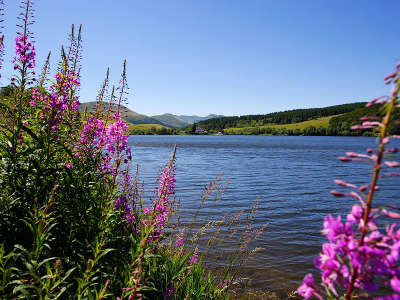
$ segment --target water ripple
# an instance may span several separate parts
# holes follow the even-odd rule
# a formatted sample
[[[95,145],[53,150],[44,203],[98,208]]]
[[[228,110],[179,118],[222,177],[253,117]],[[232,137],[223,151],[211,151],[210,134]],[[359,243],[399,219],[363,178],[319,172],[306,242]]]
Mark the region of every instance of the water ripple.
[[[342,163],[336,159],[347,151],[362,152],[368,147],[374,147],[376,138],[340,137],[286,137],[264,136],[131,136],[130,142],[133,147],[135,163],[139,163],[140,177],[146,184],[145,196],[151,196],[155,187],[155,179],[160,169],[168,160],[172,152],[173,145],[177,144],[176,190],[177,196],[181,201],[180,213],[186,223],[190,222],[200,203],[202,189],[222,171],[225,179],[232,179],[221,201],[207,203],[199,214],[198,221],[218,220],[226,213],[249,208],[255,200],[260,199],[260,205],[256,221],[258,225],[268,223],[266,231],[254,245],[263,249],[244,266],[245,277],[249,277],[248,287],[285,292],[294,290],[307,272],[313,271],[313,258],[319,253],[321,245],[324,240],[320,233],[323,219],[327,214],[342,215],[347,213],[354,201],[350,199],[331,197],[329,190],[336,188],[332,180],[337,178],[357,184],[367,183],[370,177],[370,167],[360,164],[348,164]],[[397,201],[400,188],[397,180],[382,180],[380,185],[384,187],[376,196],[377,203],[384,203],[390,199]],[[233,245],[226,245],[227,250],[234,251]]]

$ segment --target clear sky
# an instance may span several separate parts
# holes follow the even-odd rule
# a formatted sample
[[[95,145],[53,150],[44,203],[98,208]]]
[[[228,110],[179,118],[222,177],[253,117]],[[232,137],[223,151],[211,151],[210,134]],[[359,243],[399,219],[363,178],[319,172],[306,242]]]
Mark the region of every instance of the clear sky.
[[[83,25],[83,47],[81,101],[94,101],[107,67],[111,68],[112,81],[118,82],[123,59],[127,59],[128,80],[130,88],[129,107],[135,111],[149,115],[165,113],[205,115],[211,113],[230,115],[257,114],[299,108],[319,107],[371,99],[389,92],[382,79],[393,67],[400,58],[400,29],[399,22],[400,1],[396,0],[274,0],[107,0],[35,0],[35,24],[31,27],[35,34],[39,71],[49,50],[53,53],[52,61],[53,71],[58,60],[60,44],[67,44],[67,37],[72,23]],[[12,72],[10,63],[15,33],[19,0],[5,0],[5,41],[7,50],[0,84],[7,84]]]

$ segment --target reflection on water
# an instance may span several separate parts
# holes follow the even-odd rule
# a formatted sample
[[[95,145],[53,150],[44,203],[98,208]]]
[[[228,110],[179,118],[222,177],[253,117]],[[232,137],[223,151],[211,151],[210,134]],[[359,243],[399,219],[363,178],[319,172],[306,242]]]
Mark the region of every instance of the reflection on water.
[[[232,178],[221,202],[211,202],[203,208],[197,220],[202,221],[220,219],[224,213],[250,208],[253,202],[259,197],[260,204],[256,222],[260,224],[268,223],[268,227],[255,245],[263,249],[249,260],[244,269],[246,277],[251,278],[247,283],[248,287],[285,293],[296,288],[306,273],[313,272],[313,259],[319,253],[323,239],[320,233],[324,216],[328,214],[347,214],[354,200],[344,198],[334,198],[328,191],[337,189],[332,180],[338,178],[356,184],[368,183],[371,169],[366,165],[354,163],[342,163],[336,158],[348,151],[363,152],[368,147],[374,147],[376,142],[375,138],[345,137],[290,137],[268,136],[130,136],[130,143],[133,147],[134,159],[139,164],[140,178],[145,181],[146,194],[150,196],[152,185],[160,169],[168,160],[172,152],[173,145],[177,143],[176,186],[176,193],[181,202],[180,213],[188,223],[199,205],[203,188],[223,171],[225,179]],[[395,179],[381,180],[382,191],[377,194],[375,203],[388,203],[388,199],[394,199],[399,193],[400,188]]]

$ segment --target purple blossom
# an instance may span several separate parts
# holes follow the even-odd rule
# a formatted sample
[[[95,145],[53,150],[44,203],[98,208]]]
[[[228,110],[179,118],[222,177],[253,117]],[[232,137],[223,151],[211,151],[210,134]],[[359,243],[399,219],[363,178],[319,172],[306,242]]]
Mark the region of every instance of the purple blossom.
[[[399,167],[400,165],[400,163],[395,161],[386,161],[383,163],[389,167]]]
[[[348,287],[352,278],[350,270],[357,270],[355,284],[356,288],[369,292],[377,291],[378,287],[375,281],[379,276],[387,279],[385,285],[390,285],[394,292],[400,292],[400,281],[398,278],[400,271],[398,267],[398,261],[400,253],[400,231],[395,223],[387,227],[386,231],[383,235],[377,228],[374,215],[370,214],[368,227],[369,233],[365,236],[364,244],[360,246],[358,240],[358,236],[364,227],[363,220],[364,208],[359,205],[354,205],[351,210],[350,214],[347,215],[346,222],[342,222],[340,216],[335,218],[329,215],[324,219],[324,228],[322,232],[327,238],[329,242],[322,245],[322,253],[315,259],[315,266],[321,270],[321,277],[323,285],[327,287],[334,295],[338,296],[337,287]],[[309,275],[298,290],[301,295],[307,299],[315,294],[315,286]]]
[[[35,55],[35,48],[32,43],[28,39],[28,35],[17,35],[15,39],[15,55],[12,61],[14,65],[14,70],[18,70],[21,72],[22,78],[29,74],[28,70],[34,68],[36,64]],[[30,71],[34,75],[34,71]]]
[[[313,276],[311,274],[307,274],[304,279],[302,284],[297,290],[300,296],[305,297],[303,298],[308,299],[314,296],[318,297],[320,299],[324,299],[317,293]]]
[[[175,290],[175,289],[173,281],[171,281],[165,292],[162,295],[162,296],[168,299],[174,294]]]
[[[390,280],[390,284],[394,292],[399,293],[400,295],[400,281],[397,276],[395,276]]]
[[[367,154],[347,152],[345,156],[338,158],[345,163],[355,161],[366,162],[373,166],[373,176],[370,183],[359,187],[340,180],[334,180],[337,185],[358,190],[360,194],[354,191],[347,193],[332,191],[333,195],[340,197],[350,196],[360,201],[361,205],[354,205],[344,221],[339,216],[335,218],[329,214],[324,220],[322,232],[329,241],[322,246],[321,254],[315,259],[315,267],[321,270],[321,280],[329,298],[333,295],[339,298],[338,291],[346,290],[346,299],[350,299],[354,296],[367,295],[378,290],[378,284],[391,288],[393,293],[375,299],[399,299],[400,287],[400,266],[399,262],[400,250],[400,231],[396,222],[386,226],[385,230],[378,226],[378,220],[382,216],[394,219],[400,219],[400,213],[389,211],[385,208],[376,208],[371,205],[375,191],[380,190],[377,184],[380,177],[380,171],[384,166],[391,167],[399,167],[400,163],[396,161],[385,161],[385,154],[390,153],[391,156],[399,151],[397,148],[385,148],[392,138],[399,138],[399,136],[386,137],[388,126],[395,108],[399,108],[397,97],[399,92],[400,82],[398,82],[399,74],[399,64],[394,72],[385,77],[386,83],[395,83],[391,92],[391,98],[383,97],[372,100],[366,106],[390,102],[385,111],[385,115],[380,123],[379,118],[366,116],[360,119],[364,122],[351,128],[356,129],[364,129],[380,127],[380,143],[376,150],[367,148]],[[307,299],[314,295],[318,297],[312,275],[307,275],[298,290],[299,294]],[[384,175],[397,176],[397,172],[390,172]],[[365,190],[369,193],[364,195]]]
[[[160,182],[158,187],[157,192],[158,199],[153,201],[153,206],[144,208],[143,214],[146,215],[147,221],[142,222],[142,226],[152,227],[151,238],[154,241],[160,237],[162,230],[166,224],[171,208],[172,203],[169,198],[169,196],[175,193],[175,183],[176,181],[174,173],[174,161],[171,161],[165,168],[162,172]]]
[[[119,114],[114,114],[112,123],[108,124],[101,119],[96,119],[90,116],[84,125],[79,139],[76,144],[76,147],[80,150],[76,153],[89,157],[96,157],[96,155],[102,155],[102,162],[99,168],[106,174],[110,174],[114,179],[117,174],[117,169],[120,165],[121,162],[127,162],[132,159],[131,150],[128,146],[129,133],[128,132],[128,127]]]
[[[74,74],[63,75],[58,72],[55,76],[55,82],[49,87],[50,93],[48,94],[36,88],[32,91],[32,98],[29,103],[33,107],[37,107],[40,109],[39,116],[44,124],[48,124],[48,125],[52,131],[57,131],[65,124],[79,117],[78,106],[79,108],[79,102],[77,97],[73,97],[72,92],[76,86],[79,86],[79,82]]]
[[[158,193],[159,197],[166,197],[169,195],[174,194],[175,190],[175,183],[176,181],[173,168],[172,168],[168,166],[162,173],[160,183],[158,187]]]
[[[122,172],[122,179],[119,183],[119,192],[120,196],[114,201],[114,205],[115,209],[120,211],[128,224],[129,224],[134,228],[136,224],[136,220],[135,211],[129,198],[130,191],[132,187],[131,184],[131,178],[130,174],[128,170]]]
[[[175,243],[176,247],[180,247],[183,246],[183,238],[178,238]]]
[[[199,257],[198,248],[196,247],[191,257],[189,258],[188,265],[193,265],[197,263],[199,259]]]

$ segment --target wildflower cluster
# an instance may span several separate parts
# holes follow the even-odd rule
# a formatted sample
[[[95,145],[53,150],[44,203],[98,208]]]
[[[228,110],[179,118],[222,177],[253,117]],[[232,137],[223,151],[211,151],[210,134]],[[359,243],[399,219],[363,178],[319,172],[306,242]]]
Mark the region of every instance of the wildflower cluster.
[[[49,87],[49,93],[38,88],[33,88],[31,99],[29,103],[32,107],[39,107],[39,115],[42,119],[43,123],[48,125],[52,131],[56,131],[60,129],[60,125],[68,123],[71,120],[79,117],[79,113],[78,109],[80,104],[78,99],[72,92],[75,86],[79,86],[80,84],[74,73],[72,73],[65,75],[58,73],[54,76],[56,81]]]
[[[28,42],[28,36],[26,35],[20,35],[15,38],[15,47],[16,55],[13,59],[14,66],[14,70],[18,69],[22,71],[25,66],[30,69],[34,68],[36,64],[35,57],[35,48],[29,40]]]
[[[120,184],[121,188],[121,194],[114,202],[115,209],[122,212],[122,216],[126,219],[126,222],[132,226],[134,226],[136,221],[135,212],[134,208],[129,200],[130,193],[131,191],[131,178],[130,173],[127,171],[122,173],[122,180]]]
[[[134,177],[131,172],[132,153],[129,144],[128,124],[123,120],[121,103],[125,103],[127,92],[126,64],[124,60],[121,84],[108,95],[108,72],[93,111],[81,111],[78,92],[80,84],[81,26],[77,38],[73,27],[67,52],[62,46],[61,61],[52,81],[47,79],[50,61],[49,55],[39,80],[34,80],[35,52],[29,28],[32,23],[32,0],[22,0],[21,27],[23,32],[16,35],[16,54],[13,61],[15,73],[11,84],[4,88],[0,100],[0,253],[0,299],[134,299],[138,298],[155,299],[165,298],[208,299],[224,298],[227,292],[215,286],[212,278],[204,275],[204,268],[198,263],[199,251],[184,251],[183,239],[178,243],[183,255],[169,256],[171,247],[162,246],[169,218],[174,213],[175,173],[175,149],[172,158],[163,170],[155,198],[150,206],[143,209],[143,198],[137,183],[137,173]],[[119,92],[119,97],[114,96],[114,91]],[[45,82],[52,82],[47,89]]]
[[[12,83],[17,79],[17,81],[23,88],[25,84],[33,84],[33,78],[28,77],[31,75],[35,75],[34,67],[36,66],[35,54],[36,54],[32,39],[31,38],[32,34],[29,30],[29,26],[32,25],[33,9],[32,4],[32,0],[27,0],[23,2],[21,7],[24,7],[24,11],[19,15],[24,16],[19,20],[22,20],[22,24],[16,25],[23,30],[17,33],[17,35],[15,38],[15,55],[12,61],[14,65],[14,70],[19,70],[19,76],[12,77]],[[3,5],[2,1],[0,5]]]
[[[173,203],[170,198],[175,192],[175,183],[176,181],[175,176],[174,159],[176,148],[174,151],[173,157],[170,162],[166,166],[161,175],[161,177],[157,191],[158,198],[153,201],[153,206],[148,206],[144,208],[143,214],[147,217],[142,222],[142,226],[150,227],[152,232],[151,235],[153,241],[157,240],[161,235],[162,231],[166,224],[168,216],[172,208]],[[139,233],[141,232],[139,228]]]
[[[128,137],[129,139],[128,128],[126,122],[122,120],[121,115],[117,113],[113,115],[112,122],[107,125],[107,120],[100,119],[93,116],[89,117],[84,125],[76,145],[75,157],[86,156],[94,158],[99,154],[102,158],[99,167],[102,173],[107,174],[112,174],[112,178],[115,180],[117,176],[118,170],[122,162],[126,164],[132,159],[131,150],[128,146]]]
[[[372,202],[375,191],[379,190],[377,183],[381,177],[394,176],[399,176],[400,173],[389,170],[400,166],[392,157],[400,150],[396,147],[387,147],[391,140],[399,136],[389,136],[388,130],[394,110],[399,107],[398,96],[400,85],[399,75],[400,69],[399,63],[394,72],[384,78],[385,82],[393,85],[390,97],[383,97],[372,100],[366,106],[385,104],[385,114],[382,119],[375,116],[367,116],[360,118],[364,123],[351,127],[356,130],[376,130],[379,134],[380,143],[377,149],[367,149],[366,154],[350,152],[338,159],[344,162],[363,162],[372,165],[374,169],[370,184],[359,186],[339,180],[334,181],[338,185],[352,190],[348,193],[339,192],[335,190],[330,193],[337,197],[353,197],[361,203],[354,205],[344,221],[340,216],[335,218],[331,215],[325,216],[322,233],[326,236],[328,242],[323,244],[321,253],[314,261],[316,268],[321,269],[321,278],[323,289],[317,287],[311,274],[306,275],[302,284],[298,289],[298,293],[306,299],[314,296],[320,299],[338,297],[343,292],[347,300],[357,296],[370,297],[384,286],[392,291],[385,295],[375,296],[375,299],[400,299],[400,265],[399,261],[400,249],[400,226],[396,223],[389,223],[382,229],[382,222],[392,219],[399,219],[400,215],[394,206],[374,207]]]

